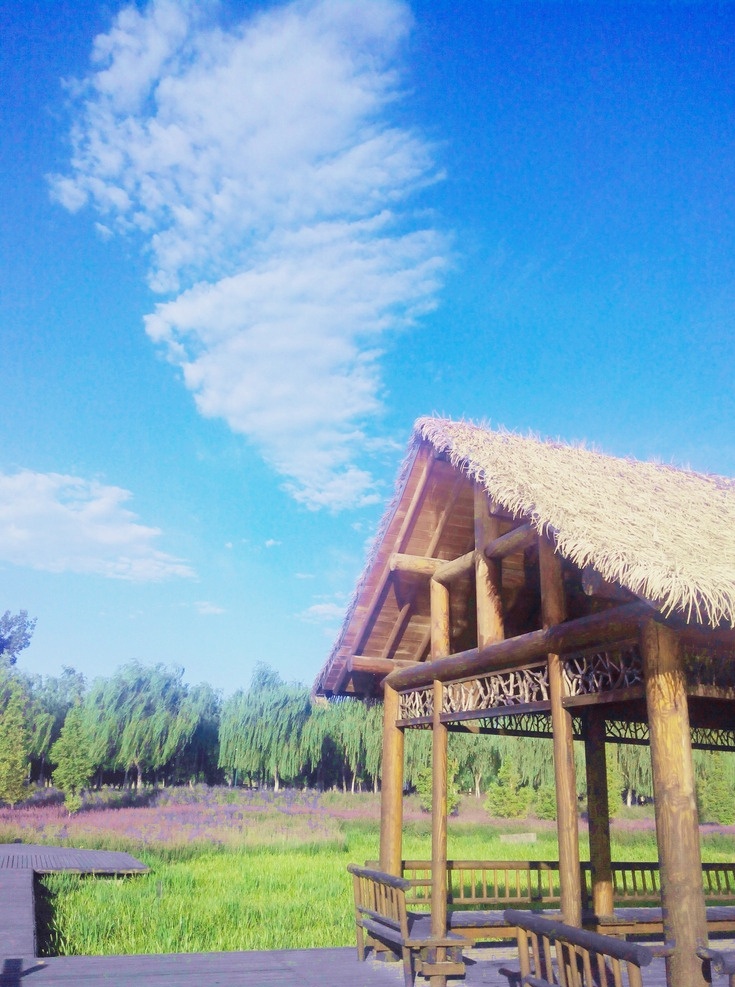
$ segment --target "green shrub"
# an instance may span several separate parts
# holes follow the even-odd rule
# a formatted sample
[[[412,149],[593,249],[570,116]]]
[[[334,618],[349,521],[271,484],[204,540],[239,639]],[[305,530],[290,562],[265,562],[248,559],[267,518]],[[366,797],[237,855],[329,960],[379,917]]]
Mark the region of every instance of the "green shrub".
[[[524,818],[528,813],[533,792],[529,786],[521,786],[520,777],[511,763],[507,761],[501,768],[498,774],[498,781],[488,787],[484,807],[490,815],[505,818]]]
[[[430,766],[420,770],[416,776],[415,785],[421,807],[425,811],[432,811],[432,770]],[[457,777],[459,770],[458,762],[450,758],[447,765],[447,812],[450,816],[458,807],[460,800],[460,794],[457,783]]]
[[[556,790],[554,786],[550,785],[543,785],[536,790],[533,801],[533,810],[536,816],[540,819],[547,819],[551,820],[556,819],[557,810],[556,797]]]
[[[705,767],[697,781],[697,799],[700,821],[728,825],[735,823],[735,789],[725,756],[721,753],[711,753],[708,758]]]

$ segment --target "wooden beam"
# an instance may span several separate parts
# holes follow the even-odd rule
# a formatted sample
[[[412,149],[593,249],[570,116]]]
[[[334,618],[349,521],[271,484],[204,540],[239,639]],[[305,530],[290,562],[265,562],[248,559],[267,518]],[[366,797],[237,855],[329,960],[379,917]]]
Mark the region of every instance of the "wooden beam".
[[[429,577],[433,577],[438,568],[443,564],[442,560],[420,556],[416,556],[399,553],[392,553],[389,560],[389,565],[391,572],[397,572],[406,573]]]
[[[401,639],[410,619],[413,602],[413,598],[403,605],[400,611],[389,636],[384,645],[380,657],[385,658],[390,658],[394,645]]]
[[[549,652],[548,659],[549,695],[552,724],[554,767],[556,792],[561,898],[560,904],[564,922],[581,928],[581,884],[576,781],[573,746],[573,727],[571,713],[562,706],[565,693],[561,657],[558,652]],[[539,542],[539,560],[543,624],[547,628],[561,624],[567,617],[560,557],[548,537],[540,537]]]
[[[418,662],[405,660],[387,659],[388,658],[352,655],[347,658],[346,665],[350,673],[356,672],[359,673],[380,675],[385,676],[397,668],[414,667]]]
[[[473,550],[453,560],[444,562],[437,568],[434,574],[434,579],[446,585],[450,584],[457,579],[469,574],[474,569],[475,553]]]
[[[431,631],[431,654],[433,659],[449,655],[451,650],[450,619],[449,592],[445,585],[434,580],[430,580]]]
[[[612,915],[614,903],[611,860],[610,828],[605,733],[605,718],[603,710],[593,709],[585,715],[585,759],[587,790],[592,902],[593,911],[598,916]]]
[[[442,512],[437,521],[434,532],[425,552],[426,557],[433,557],[436,551],[445,527],[463,488],[468,481],[463,474],[460,473],[455,480],[450,491],[449,495],[446,499]]]
[[[499,537],[500,523],[499,519],[489,514],[489,501],[485,488],[476,482],[474,493],[474,533],[475,543],[474,564],[475,572],[477,639],[478,649],[502,640],[505,636],[501,597],[502,585],[502,557],[488,558],[482,549],[486,544],[496,544]]]
[[[480,649],[476,648],[428,662],[422,662],[413,668],[393,671],[388,678],[390,685],[400,691],[430,686],[435,679],[445,682],[467,679],[489,672],[521,667],[553,651],[560,654],[595,645],[608,644],[628,639],[637,632],[641,621],[655,613],[650,604],[641,601],[629,604],[505,640]]]
[[[660,865],[665,940],[675,943],[673,955],[667,959],[667,984],[671,987],[705,987],[706,982],[695,949],[707,943],[707,926],[702,881],[698,818],[684,668],[678,638],[671,628],[647,620],[642,629],[641,640],[649,726],[655,815]]]
[[[398,719],[400,697],[396,691],[386,686],[384,692],[384,708],[381,786],[380,861],[381,870],[398,877],[402,876],[403,776],[404,772],[404,733],[395,725]]]
[[[435,459],[428,449],[425,455],[425,461],[417,485],[394,543],[394,550],[399,553],[403,547],[408,536],[416,513],[427,491],[428,482]],[[391,574],[390,567],[386,566],[368,604],[363,618],[356,630],[353,648],[355,653],[359,653],[362,649],[373,623],[376,609],[387,591]]]
[[[484,554],[489,559],[500,559],[524,550],[534,544],[537,537],[537,532],[534,526],[529,522],[520,525],[503,535],[496,537],[487,543],[484,548]]]
[[[389,564],[391,571],[411,574],[433,578],[446,585],[457,579],[470,573],[474,565],[475,555],[474,551],[471,551],[453,560],[444,560],[422,556],[416,556],[399,553],[393,553],[390,557]]]
[[[618,584],[607,581],[595,570],[590,566],[586,566],[582,571],[581,582],[583,591],[587,596],[620,601],[631,599],[634,595],[629,590],[625,589]]]

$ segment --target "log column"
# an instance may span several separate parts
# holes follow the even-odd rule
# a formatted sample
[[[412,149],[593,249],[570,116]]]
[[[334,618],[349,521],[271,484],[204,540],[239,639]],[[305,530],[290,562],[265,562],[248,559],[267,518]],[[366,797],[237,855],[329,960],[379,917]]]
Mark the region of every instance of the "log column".
[[[384,690],[384,708],[381,795],[380,863],[381,870],[398,877],[402,877],[402,832],[403,810],[404,742],[404,731],[396,726],[399,712],[399,694],[386,683]]]
[[[613,885],[612,881],[608,787],[605,741],[605,718],[601,710],[590,710],[586,716],[585,750],[592,899],[592,909],[597,916],[611,915],[613,911]]]
[[[667,961],[667,982],[670,987],[703,987],[707,982],[695,953],[697,946],[707,944],[707,931],[690,729],[683,663],[677,635],[666,626],[648,620],[641,630],[641,645],[649,725],[656,826],[660,865],[665,939],[675,943],[675,952]]]
[[[561,659],[558,654],[548,654],[549,686],[553,739],[554,766],[556,790],[561,894],[561,909],[564,920],[570,925],[581,926],[581,889],[576,781],[573,746],[572,715],[563,707],[564,688]],[[543,624],[545,629],[565,621],[566,613],[561,561],[548,537],[540,536],[539,541],[539,557]]]
[[[432,876],[431,927],[432,935],[442,937],[446,936],[447,906],[446,864],[447,858],[447,759],[448,733],[446,725],[441,722],[443,687],[441,682],[435,680],[433,688],[432,757]],[[450,628],[449,590],[433,578],[430,582],[431,623],[431,659],[447,656],[451,649]]]
[[[490,505],[487,493],[481,484],[476,483],[474,489],[475,570],[477,621],[477,640],[478,648],[503,640],[505,636],[503,620],[501,593],[502,564],[500,560],[489,560],[484,553],[484,547],[501,535],[499,519],[490,515]]]

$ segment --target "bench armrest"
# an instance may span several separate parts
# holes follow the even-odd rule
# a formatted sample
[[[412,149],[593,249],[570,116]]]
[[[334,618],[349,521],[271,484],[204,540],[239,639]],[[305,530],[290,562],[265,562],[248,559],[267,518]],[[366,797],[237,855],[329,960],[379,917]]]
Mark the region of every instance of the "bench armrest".
[[[411,882],[403,878],[388,874],[384,872],[363,867],[350,863],[347,867],[348,872],[355,876],[362,878],[366,878],[378,884],[381,884],[399,890],[405,891],[411,889]]]

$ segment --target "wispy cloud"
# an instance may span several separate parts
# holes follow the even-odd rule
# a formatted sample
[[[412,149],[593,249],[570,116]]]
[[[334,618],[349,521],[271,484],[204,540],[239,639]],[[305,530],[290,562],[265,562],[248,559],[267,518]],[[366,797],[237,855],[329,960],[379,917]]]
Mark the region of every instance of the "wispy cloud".
[[[448,249],[443,236],[415,218],[409,205],[411,194],[437,178],[430,146],[420,135],[392,121],[393,106],[400,95],[400,49],[410,29],[411,13],[401,0],[303,0],[275,7],[225,31],[213,22],[213,4],[157,0],[141,10],[128,6],[118,14],[110,31],[95,40],[90,75],[72,88],[75,111],[71,173],[52,179],[53,194],[70,210],[91,203],[107,228],[140,236],[150,259],[150,287],[169,296],[146,319],[147,332],[180,368],[202,414],[224,418],[233,430],[250,438],[284,479],[293,496],[310,507],[342,508],[375,499],[374,483],[364,460],[373,452],[369,421],[382,409],[380,357],[388,338],[433,307]]]
[[[196,601],[194,604],[196,610],[200,615],[207,616],[220,615],[226,613],[225,609],[218,605],[207,601]]]
[[[158,550],[155,545],[162,531],[141,524],[136,515],[123,505],[132,497],[128,490],[76,477],[53,473],[45,474],[25,470],[12,475],[0,474],[0,560],[18,565],[51,572],[75,572],[135,581],[159,581],[172,577],[191,577],[195,574],[186,562]]]
[[[312,605],[299,615],[301,619],[310,623],[335,625],[339,626],[344,617],[345,611],[345,606],[335,603],[327,602]]]

